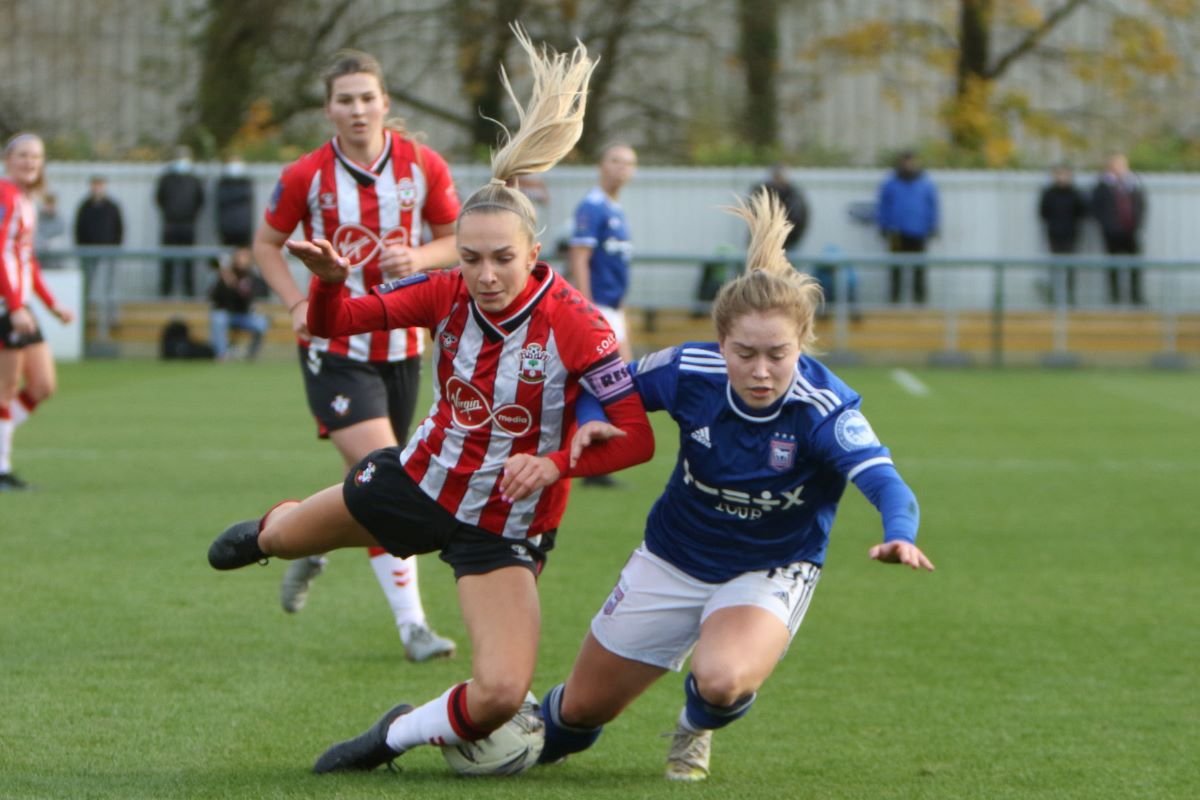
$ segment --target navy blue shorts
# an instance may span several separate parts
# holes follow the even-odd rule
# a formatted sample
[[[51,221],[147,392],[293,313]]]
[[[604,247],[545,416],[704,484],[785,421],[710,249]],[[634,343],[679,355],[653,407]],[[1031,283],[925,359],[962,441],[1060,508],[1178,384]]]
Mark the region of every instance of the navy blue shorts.
[[[522,566],[539,575],[554,544],[556,531],[548,531],[527,539],[506,538],[473,525],[462,522],[426,494],[411,478],[400,463],[400,447],[391,447],[374,451],[356,465],[348,474],[343,487],[343,498],[350,513],[389,553],[401,557],[440,551],[440,558],[453,567],[456,578],[487,573],[503,567]]]

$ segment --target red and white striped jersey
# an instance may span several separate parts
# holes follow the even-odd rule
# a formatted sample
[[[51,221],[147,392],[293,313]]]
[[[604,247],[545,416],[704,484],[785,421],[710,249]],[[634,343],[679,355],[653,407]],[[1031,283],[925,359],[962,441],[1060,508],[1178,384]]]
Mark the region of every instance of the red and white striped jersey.
[[[378,288],[389,325],[421,325],[433,331],[435,386],[434,406],[402,452],[401,462],[423,491],[462,521],[508,538],[526,538],[557,527],[565,509],[570,481],[564,479],[524,499],[506,504],[497,490],[506,458],[519,452],[545,456],[566,447],[575,428],[574,404],[583,385],[605,405],[631,393],[632,381],[617,352],[616,338],[601,313],[547,265],[536,264],[521,300],[502,320],[482,313],[474,304],[459,270],[414,276]]]
[[[54,300],[41,278],[40,268],[34,254],[34,244],[37,216],[36,206],[20,187],[7,179],[0,179],[0,314],[7,314],[28,304],[31,289],[36,292],[48,307],[54,308]]]
[[[433,150],[388,130],[389,143],[374,164],[364,167],[344,155],[335,139],[291,164],[281,176],[264,216],[268,225],[288,235],[302,222],[306,239],[326,238],[350,264],[353,270],[343,287],[348,297],[362,296],[384,281],[378,262],[385,244],[419,245],[424,223],[437,225],[455,222],[461,206],[446,161]],[[419,356],[423,350],[423,335],[418,330],[398,329],[327,339],[313,337],[309,348],[363,361],[388,362]]]

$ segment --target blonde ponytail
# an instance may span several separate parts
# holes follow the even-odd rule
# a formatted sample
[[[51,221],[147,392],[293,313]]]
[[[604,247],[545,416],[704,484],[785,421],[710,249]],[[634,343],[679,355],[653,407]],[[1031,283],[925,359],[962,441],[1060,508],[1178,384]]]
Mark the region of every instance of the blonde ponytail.
[[[517,130],[511,133],[501,125],[504,143],[491,157],[492,178],[486,185],[472,194],[463,205],[459,219],[475,210],[494,209],[508,210],[518,215],[530,236],[534,239],[537,226],[536,212],[531,202],[516,186],[520,176],[545,172],[570,152],[582,133],[588,83],[597,62],[588,57],[586,47],[579,42],[570,55],[555,53],[546,46],[536,49],[523,28],[515,23],[512,28],[520,45],[530,59],[533,84],[528,105],[523,107],[513,90],[506,71],[501,67],[501,82],[516,107],[519,122]]]
[[[802,352],[811,352],[815,343],[814,318],[823,298],[819,283],[809,275],[795,270],[786,257],[784,242],[792,227],[776,194],[767,188],[762,188],[753,195],[748,204],[739,199],[736,206],[726,209],[747,223],[750,233],[745,272],[721,288],[713,303],[712,314],[718,338],[721,342],[728,336],[735,321],[746,314],[778,312],[789,316],[796,324]]]

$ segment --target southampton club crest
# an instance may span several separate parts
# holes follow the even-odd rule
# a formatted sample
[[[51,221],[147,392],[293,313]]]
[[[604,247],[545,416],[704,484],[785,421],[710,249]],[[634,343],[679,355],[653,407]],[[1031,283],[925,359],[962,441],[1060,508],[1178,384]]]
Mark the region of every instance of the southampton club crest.
[[[354,479],[355,485],[362,486],[371,482],[375,474],[376,466],[374,462],[368,462],[365,468],[357,470]]]
[[[396,187],[396,196],[403,211],[410,211],[417,205],[418,193],[415,183],[408,177],[401,178]]]
[[[531,343],[520,351],[521,366],[519,376],[520,381],[533,384],[542,383],[546,376],[546,367],[549,357],[549,353],[545,351],[539,343]]]
[[[350,411],[351,402],[349,398],[342,394],[337,394],[330,404],[331,409],[340,417],[344,417]]]

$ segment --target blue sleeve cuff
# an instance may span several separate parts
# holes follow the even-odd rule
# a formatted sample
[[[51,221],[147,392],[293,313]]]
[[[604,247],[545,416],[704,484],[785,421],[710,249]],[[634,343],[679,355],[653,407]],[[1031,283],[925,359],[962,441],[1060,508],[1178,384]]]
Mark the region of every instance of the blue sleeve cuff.
[[[583,390],[576,402],[575,409],[577,424],[581,426],[586,423],[592,421],[609,422],[600,401],[589,392]]]
[[[919,525],[919,508],[916,497],[892,465],[880,465],[864,471],[854,479],[854,483],[877,509],[882,517],[885,542],[892,541],[903,541],[915,543]]]

